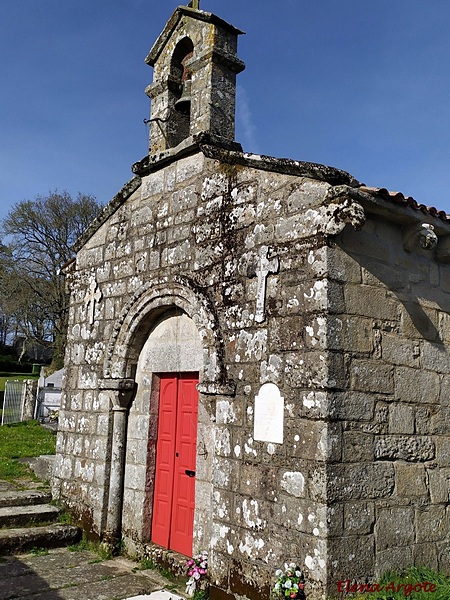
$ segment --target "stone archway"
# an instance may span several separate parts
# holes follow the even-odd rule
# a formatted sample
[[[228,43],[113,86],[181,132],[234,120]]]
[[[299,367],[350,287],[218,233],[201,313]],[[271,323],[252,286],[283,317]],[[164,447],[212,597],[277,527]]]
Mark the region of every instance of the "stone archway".
[[[198,375],[202,370],[203,362],[203,348],[198,330],[192,319],[179,309],[170,309],[158,317],[142,349],[138,360],[136,376],[137,389],[135,398],[129,410],[127,434],[122,523],[122,534],[131,539],[136,538],[143,542],[149,542],[152,538],[151,526],[153,510],[153,496],[155,475],[160,376],[164,374],[173,374],[190,373]],[[210,421],[204,406],[200,402],[198,420],[204,424]],[[199,441],[203,448],[204,441],[201,433]],[[194,426],[197,432],[197,421]]]
[[[199,375],[199,444],[196,455],[201,456],[195,494],[203,499],[196,504],[202,508],[195,516],[196,529],[193,549],[207,547],[210,536],[211,507],[203,500],[211,497],[212,481],[213,437],[211,433],[211,422],[215,416],[214,395],[234,395],[235,385],[226,380],[223,358],[223,342],[217,318],[208,301],[187,279],[178,278],[169,282],[166,278],[150,281],[137,292],[123,309],[111,335],[104,365],[104,376],[100,388],[110,391],[112,417],[111,462],[106,529],[104,539],[111,544],[116,544],[124,532],[128,541],[139,545],[149,539],[148,519],[149,513],[148,499],[154,473],[154,463],[146,446],[151,420],[149,416],[152,410],[152,394],[145,396],[145,377],[150,390],[156,390],[153,374],[162,370],[164,360],[159,336],[170,330],[172,335],[170,367],[180,368],[184,346],[192,344],[195,329],[197,338],[191,366],[185,362],[184,367],[197,367]],[[127,434],[132,426],[143,429],[137,438],[126,445]],[[187,338],[179,347],[176,337],[180,332],[180,326]],[[147,463],[143,459],[142,452],[147,452]],[[144,365],[146,361],[150,364],[147,373]]]

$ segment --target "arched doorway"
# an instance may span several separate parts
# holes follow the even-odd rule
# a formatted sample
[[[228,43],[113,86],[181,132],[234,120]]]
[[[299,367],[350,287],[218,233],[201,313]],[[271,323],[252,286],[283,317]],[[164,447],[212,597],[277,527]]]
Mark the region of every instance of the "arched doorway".
[[[203,351],[199,332],[193,320],[179,308],[169,308],[156,320],[139,355],[136,372],[137,394],[129,412],[124,487],[123,532],[132,537],[140,537],[143,542],[151,542],[190,556],[192,552],[194,527],[197,441],[198,397],[197,385],[203,364]]]

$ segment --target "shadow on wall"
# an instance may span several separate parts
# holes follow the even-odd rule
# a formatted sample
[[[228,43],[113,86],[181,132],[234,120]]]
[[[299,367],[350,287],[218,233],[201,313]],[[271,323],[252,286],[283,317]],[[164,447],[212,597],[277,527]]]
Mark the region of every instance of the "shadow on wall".
[[[365,234],[364,229],[357,232],[346,230],[342,240],[337,240],[337,245],[352,259],[362,268],[363,284],[371,287],[371,301],[367,306],[369,310],[375,306],[378,301],[381,305],[384,295],[384,307],[380,306],[379,321],[388,321],[389,292],[392,296],[391,303],[398,302],[402,304],[404,309],[401,316],[401,325],[404,333],[408,330],[413,338],[415,329],[423,339],[436,344],[443,344],[442,335],[438,328],[438,312],[450,313],[450,295],[442,291],[441,279],[444,269],[438,269],[431,253],[408,253],[401,247],[388,246],[385,241],[372,234]],[[368,297],[361,294],[361,302],[365,303]],[[380,292],[380,298],[377,297],[377,287]],[[392,320],[399,320],[399,314]]]

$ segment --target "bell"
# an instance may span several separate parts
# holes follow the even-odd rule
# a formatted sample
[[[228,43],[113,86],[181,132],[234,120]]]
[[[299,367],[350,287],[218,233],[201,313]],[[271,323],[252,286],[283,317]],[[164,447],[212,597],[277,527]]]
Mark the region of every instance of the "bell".
[[[175,110],[183,114],[188,115],[190,114],[191,98],[191,80],[186,80],[183,85],[181,97],[176,101],[175,106]]]

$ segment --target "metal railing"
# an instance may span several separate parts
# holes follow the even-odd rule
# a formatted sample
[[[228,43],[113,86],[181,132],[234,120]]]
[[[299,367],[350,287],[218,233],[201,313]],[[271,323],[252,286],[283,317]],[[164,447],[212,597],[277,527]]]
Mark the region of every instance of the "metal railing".
[[[19,381],[7,380],[5,383],[5,389],[3,407],[1,424],[4,425],[22,421],[25,398],[25,382]]]

